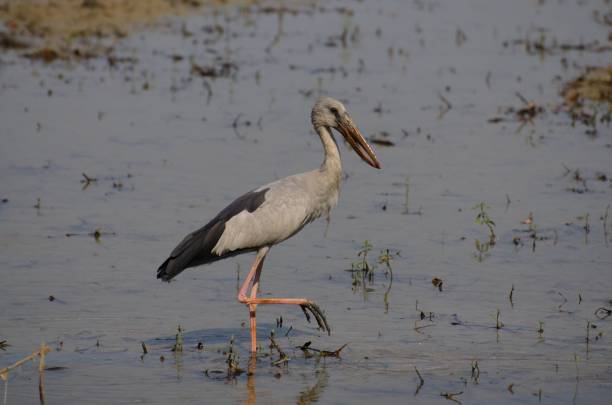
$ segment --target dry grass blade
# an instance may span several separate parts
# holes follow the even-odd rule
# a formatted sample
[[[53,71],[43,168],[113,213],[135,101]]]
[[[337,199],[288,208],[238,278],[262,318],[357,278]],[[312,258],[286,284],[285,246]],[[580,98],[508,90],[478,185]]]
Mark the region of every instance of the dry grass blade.
[[[40,350],[33,352],[31,355],[27,356],[20,360],[0,370],[0,379],[5,380],[8,378],[8,372],[18,367],[31,360],[35,360],[39,356],[42,360],[47,352],[48,354],[51,350],[50,347],[43,343],[41,346]],[[44,369],[44,362],[43,367]]]
[[[417,395],[424,384],[424,380],[421,374],[415,365],[415,372],[416,372],[419,379],[419,383],[414,394],[415,396]]]
[[[274,332],[273,330],[270,334],[269,338],[271,343],[271,347],[277,350],[277,351],[279,355],[279,359],[273,362],[272,364],[277,366],[283,364],[287,364],[290,359],[286,354],[280,347],[274,338]]]
[[[463,391],[461,391],[456,393],[452,393],[444,392],[439,395],[445,398],[445,399],[450,400],[457,403],[461,405],[461,403],[458,399],[454,398],[459,395],[463,394]]]

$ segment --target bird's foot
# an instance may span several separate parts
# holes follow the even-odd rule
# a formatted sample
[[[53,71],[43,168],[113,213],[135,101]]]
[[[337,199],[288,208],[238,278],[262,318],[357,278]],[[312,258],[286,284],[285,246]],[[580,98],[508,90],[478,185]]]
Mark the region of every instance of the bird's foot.
[[[304,304],[300,304],[300,306],[305,315],[306,318],[309,323],[311,322],[310,317],[308,310],[312,314],[317,322],[319,328],[327,332],[330,336],[331,331],[325,316],[323,312],[318,305],[310,301]]]

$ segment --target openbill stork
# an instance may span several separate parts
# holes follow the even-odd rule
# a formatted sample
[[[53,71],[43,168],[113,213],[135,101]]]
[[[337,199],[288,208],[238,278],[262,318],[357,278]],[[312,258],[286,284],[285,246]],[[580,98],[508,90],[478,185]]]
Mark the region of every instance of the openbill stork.
[[[380,164],[373,150],[353,122],[342,103],[329,97],[323,97],[316,102],[312,110],[311,118],[312,124],[323,145],[325,157],[321,167],[315,170],[287,177],[260,187],[245,194],[235,200],[204,226],[186,236],[157,270],[157,278],[167,282],[187,268],[198,266],[247,252],[257,252],[251,268],[238,293],[238,301],[248,306],[250,315],[251,352],[256,352],[256,309],[258,305],[271,304],[288,304],[299,305],[309,321],[311,312],[321,330],[331,332],[324,314],[314,302],[303,298],[257,298],[259,282],[264,260],[271,247],[296,234],[307,224],[328,213],[338,202],[342,168],[339,150],[330,128],[337,130],[361,158],[372,167],[380,169]]]

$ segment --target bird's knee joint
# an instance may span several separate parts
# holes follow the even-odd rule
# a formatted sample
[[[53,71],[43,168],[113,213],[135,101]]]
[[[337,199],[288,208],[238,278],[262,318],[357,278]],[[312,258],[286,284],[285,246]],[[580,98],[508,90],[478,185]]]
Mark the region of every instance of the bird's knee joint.
[[[256,306],[256,304],[253,304],[253,299],[244,294],[239,294],[237,298],[238,298],[238,301],[246,305],[253,311]]]

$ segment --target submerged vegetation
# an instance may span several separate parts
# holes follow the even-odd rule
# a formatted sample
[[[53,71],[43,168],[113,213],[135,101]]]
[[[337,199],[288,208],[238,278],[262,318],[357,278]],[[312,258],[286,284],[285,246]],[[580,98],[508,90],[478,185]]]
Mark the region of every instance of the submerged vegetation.
[[[474,255],[478,262],[482,262],[486,258],[489,251],[496,243],[497,239],[495,232],[495,223],[490,217],[487,211],[490,208],[484,201],[472,207],[472,210],[478,210],[475,219],[475,224],[484,225],[488,230],[489,235],[488,240],[482,242],[478,239],[475,239],[475,244],[476,252]]]
[[[358,260],[351,263],[351,268],[347,270],[351,275],[352,292],[362,291],[364,300],[368,300],[368,294],[376,291],[375,285],[376,283],[376,272],[382,273],[386,282],[386,286],[384,286],[384,291],[383,300],[386,314],[389,309],[390,295],[393,282],[393,269],[391,263],[394,257],[399,255],[399,252],[391,253],[389,249],[381,250],[375,263],[370,263],[368,255],[375,247],[366,239],[357,254]],[[382,265],[382,269],[379,269],[379,265]]]

